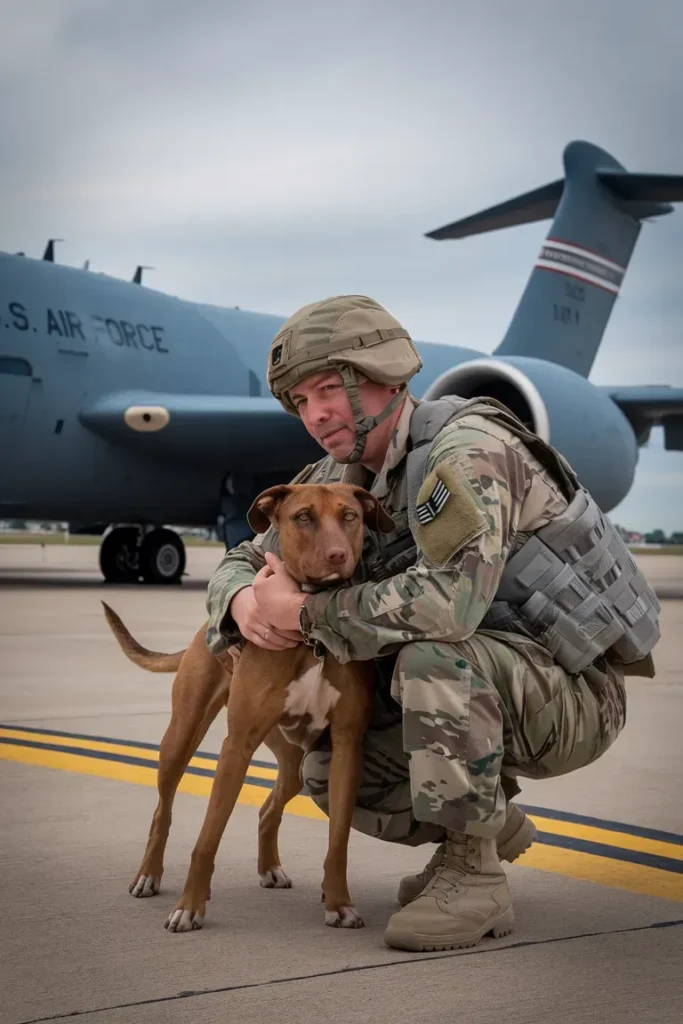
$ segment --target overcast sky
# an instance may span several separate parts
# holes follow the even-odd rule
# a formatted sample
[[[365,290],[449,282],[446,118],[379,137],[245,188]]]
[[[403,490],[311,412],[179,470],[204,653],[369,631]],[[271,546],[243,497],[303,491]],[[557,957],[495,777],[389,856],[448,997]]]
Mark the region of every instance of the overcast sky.
[[[678,0],[652,0],[648,7],[632,0],[493,0],[476,4],[450,0],[338,2],[189,0],[5,0],[0,13],[0,248],[40,256],[48,236],[64,237],[56,252],[60,261],[130,278],[137,263],[152,264],[148,285],[181,297],[287,315],[303,303],[343,291],[369,293],[395,312],[416,338],[464,344],[490,353],[502,338],[549,225],[541,223],[457,242],[433,243],[424,232],[561,176],[563,147],[572,139],[584,138],[607,149],[630,170],[683,173],[683,4]],[[683,204],[673,214],[644,226],[591,376],[597,384],[683,383]],[[634,488],[612,517],[630,528],[683,529],[683,453],[664,453],[658,431],[640,459]]]

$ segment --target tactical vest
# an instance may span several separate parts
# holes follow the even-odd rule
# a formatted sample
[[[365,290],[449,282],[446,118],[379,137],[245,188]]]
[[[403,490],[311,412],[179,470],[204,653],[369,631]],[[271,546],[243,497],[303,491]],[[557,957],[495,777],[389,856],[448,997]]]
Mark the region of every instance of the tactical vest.
[[[571,674],[579,673],[603,655],[626,666],[642,662],[636,674],[653,675],[653,666],[648,656],[660,637],[658,618],[660,607],[657,597],[612,524],[581,484],[565,459],[522,424],[505,406],[492,399],[447,397],[436,401],[418,403],[409,424],[412,449],[407,456],[408,510],[411,533],[416,524],[416,499],[425,476],[431,445],[444,426],[470,413],[489,417],[514,433],[563,489],[569,504],[565,511],[530,536],[506,561],[496,596],[479,628],[523,632],[547,648],[561,666]]]

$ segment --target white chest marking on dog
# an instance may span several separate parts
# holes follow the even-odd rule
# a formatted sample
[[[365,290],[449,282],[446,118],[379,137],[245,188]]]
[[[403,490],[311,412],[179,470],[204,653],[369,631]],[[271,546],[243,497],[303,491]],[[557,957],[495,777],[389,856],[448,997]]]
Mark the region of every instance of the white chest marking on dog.
[[[310,667],[299,677],[291,681],[288,687],[284,709],[285,714],[294,717],[301,717],[307,714],[311,716],[310,731],[320,732],[328,725],[330,712],[335,706],[341,693],[323,677],[323,662],[320,661]]]

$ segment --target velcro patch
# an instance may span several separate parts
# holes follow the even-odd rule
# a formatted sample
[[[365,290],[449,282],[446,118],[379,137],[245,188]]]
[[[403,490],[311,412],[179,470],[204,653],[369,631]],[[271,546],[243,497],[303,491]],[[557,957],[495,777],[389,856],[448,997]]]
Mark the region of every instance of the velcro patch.
[[[417,496],[415,538],[420,548],[431,562],[437,565],[444,565],[464,546],[487,529],[487,518],[477,502],[473,489],[459,466],[444,462],[436,467],[425,479]]]

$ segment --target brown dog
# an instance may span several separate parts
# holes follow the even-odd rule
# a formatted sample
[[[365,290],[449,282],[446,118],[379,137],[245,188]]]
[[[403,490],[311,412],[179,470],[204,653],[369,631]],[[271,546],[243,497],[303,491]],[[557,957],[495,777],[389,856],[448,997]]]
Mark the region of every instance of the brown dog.
[[[300,765],[304,752],[329,724],[332,744],[329,780],[329,842],[322,886],[327,926],[358,928],[364,926],[350,899],[347,882],[347,847],[361,770],[362,742],[370,713],[373,678],[371,662],[340,664],[327,653],[321,661],[304,644],[282,651],[267,651],[247,641],[240,650],[216,658],[209,653],[205,640],[206,624],[200,629],[186,651],[171,655],[153,653],[138,645],[116,614],[105,604],[106,618],[125,654],[137,664],[152,671],[178,671],[172,689],[172,717],[160,747],[158,778],[159,799],[141,866],[129,890],[135,897],[152,896],[159,891],[174,796],[184,771],[221,707],[227,703],[228,733],[220,753],[205,820],[194,849],[183,894],[165,924],[171,932],[202,928],[217,849],[256,749],[264,741],[278,761],[278,778],[259,813],[258,870],[263,887],[288,888],[292,884],[280,863],[277,839],[284,807],[300,790]],[[359,486],[335,485],[279,485],[264,492],[255,500],[248,517],[251,527],[261,533],[271,524],[278,530],[282,560],[296,581],[309,586],[340,582],[351,578],[363,548],[364,523],[387,533],[394,525],[373,496]]]

